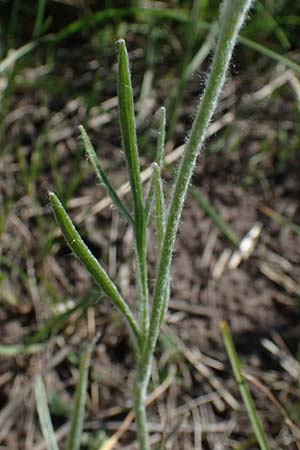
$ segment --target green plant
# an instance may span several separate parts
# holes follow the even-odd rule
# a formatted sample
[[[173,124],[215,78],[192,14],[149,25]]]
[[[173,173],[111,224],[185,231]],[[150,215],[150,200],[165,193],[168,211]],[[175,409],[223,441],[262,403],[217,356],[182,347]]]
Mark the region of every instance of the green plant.
[[[238,355],[236,351],[232,337],[227,323],[223,321],[220,325],[221,330],[223,339],[228,356],[234,375],[235,379],[240,391],[243,400],[252,426],[255,433],[256,439],[258,443],[261,450],[269,450],[269,446],[261,423],[257,414],[254,402],[242,372],[241,365]]]
[[[85,351],[83,352],[80,360],[79,377],[77,384],[71,418],[70,427],[68,434],[66,446],[66,450],[79,450],[80,448],[83,427],[86,398],[87,393],[88,373],[90,365],[91,355],[98,336],[96,336]],[[40,423],[47,448],[47,450],[59,450],[51,419],[50,412],[48,407],[47,396],[45,386],[41,375],[38,375],[35,382],[35,392],[37,408]]]
[[[96,172],[115,205],[133,229],[134,234],[136,265],[137,269],[136,278],[138,293],[138,319],[134,314],[113,281],[109,277],[105,270],[88,249],[77,231],[58,198],[54,193],[50,193],[50,198],[57,221],[68,244],[107,296],[125,319],[131,332],[136,360],[136,373],[134,389],[135,412],[140,450],[149,450],[150,446],[147,425],[145,405],[153,355],[169,299],[170,269],[172,254],[182,208],[196,161],[205,137],[206,131],[216,106],[217,100],[225,80],[226,73],[237,37],[252,0],[225,0],[222,4],[220,12],[220,31],[215,53],[204,91],[175,181],[166,217],[160,172],[164,143],[165,111],[161,109],[160,132],[156,160],[153,166],[153,175],[148,196],[145,202],[143,197],[135,122],[133,97],[128,57],[124,39],[119,40],[119,57],[118,90],[120,125],[133,202],[133,214],[130,213],[116,192],[103,171],[84,128],[80,128],[87,153]],[[152,298],[152,304],[150,310],[147,273],[147,228],[153,197],[155,200],[158,256],[157,273]]]

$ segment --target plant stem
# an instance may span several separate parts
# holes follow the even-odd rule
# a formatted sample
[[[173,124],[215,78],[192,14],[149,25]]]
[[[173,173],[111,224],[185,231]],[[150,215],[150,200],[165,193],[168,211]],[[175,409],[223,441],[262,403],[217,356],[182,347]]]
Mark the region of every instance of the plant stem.
[[[147,389],[148,383],[148,377],[143,376],[143,374],[138,367],[134,386],[134,398],[135,416],[139,446],[139,450],[150,450],[149,437],[147,427],[146,404]]]
[[[151,365],[152,357],[156,344],[159,332],[162,312],[165,308],[164,301],[168,297],[165,294],[170,268],[172,253],[182,209],[186,194],[197,158],[204,140],[206,131],[215,109],[217,100],[224,83],[227,69],[229,64],[238,33],[244,20],[252,0],[225,0],[222,4],[220,12],[220,31],[219,38],[211,69],[205,90],[203,95],[179,169],[173,190],[166,223],[166,228],[158,267],[157,278],[154,291],[153,303],[149,333],[146,350],[143,355],[143,359],[146,366]]]

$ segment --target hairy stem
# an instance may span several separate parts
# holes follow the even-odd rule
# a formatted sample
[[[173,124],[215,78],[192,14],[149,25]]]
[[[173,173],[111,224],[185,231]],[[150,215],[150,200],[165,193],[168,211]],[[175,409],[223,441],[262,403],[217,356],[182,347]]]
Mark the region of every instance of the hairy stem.
[[[179,169],[173,190],[166,223],[166,228],[158,267],[157,278],[155,286],[150,326],[146,349],[143,356],[145,366],[151,365],[152,357],[156,344],[160,328],[162,311],[165,307],[164,302],[172,255],[175,240],[182,209],[188,187],[198,155],[204,140],[206,131],[215,109],[218,97],[225,81],[226,73],[237,37],[248,10],[251,4],[251,0],[225,0],[221,6],[220,15],[220,35],[206,86],[191,132]],[[144,371],[149,373],[151,369]]]

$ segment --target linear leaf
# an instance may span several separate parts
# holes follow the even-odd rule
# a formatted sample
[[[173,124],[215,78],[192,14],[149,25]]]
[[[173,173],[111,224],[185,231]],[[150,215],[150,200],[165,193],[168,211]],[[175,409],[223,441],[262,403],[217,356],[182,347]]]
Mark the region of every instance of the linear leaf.
[[[243,44],[252,49],[262,54],[267,57],[276,61],[284,65],[292,70],[297,73],[299,73],[300,71],[300,65],[296,63],[290,59],[279,53],[267,47],[262,45],[257,42],[247,38],[243,36],[239,36],[238,40]]]
[[[235,247],[239,247],[239,240],[233,231],[216,210],[209,202],[207,202],[200,192],[192,188],[190,192],[196,202],[203,211],[209,216],[212,221],[224,235]]]
[[[94,149],[87,133],[83,126],[79,126],[79,127],[84,144],[86,152],[100,182],[102,183],[115,206],[128,222],[132,225],[134,225],[134,221],[126,207],[119,197],[117,193],[111,184],[105,173],[102,168],[99,160]]]
[[[165,225],[165,208],[163,191],[162,186],[162,182],[160,174],[160,169],[157,163],[153,163],[153,178],[154,182],[155,200],[155,209],[156,227],[158,247],[158,251],[160,252],[163,240]]]
[[[121,134],[122,132],[123,147],[128,167],[130,185],[134,203],[136,227],[138,227],[143,213],[142,188],[137,144],[135,118],[134,112],[133,93],[132,89],[129,62],[125,41],[122,38],[119,42],[119,60],[118,83],[118,91],[119,111]]]
[[[120,312],[126,319],[133,333],[138,340],[139,338],[139,329],[134,317],[130,309],[114,284],[104,269],[96,259],[85,244],[62,205],[57,196],[53,193],[49,193],[50,200],[59,226],[68,244],[74,253],[89,272],[105,293]]]
[[[163,190],[161,177],[160,174],[160,167],[155,162],[153,165],[153,177],[155,197],[155,216],[156,220],[157,240],[158,252],[160,256],[162,247],[165,230],[165,207]],[[161,304],[162,304],[160,316],[160,326],[162,325],[168,304],[170,295],[170,277],[168,277],[167,284],[161,299]]]
[[[59,450],[56,439],[55,435],[48,406],[46,391],[42,377],[38,375],[35,382],[35,392],[37,409],[40,423],[44,439],[46,444],[47,450]]]
[[[33,37],[38,37],[41,35],[43,28],[43,24],[45,13],[47,2],[47,0],[38,0],[37,5],[37,10],[35,22],[33,30]]]
[[[118,90],[119,114],[121,131],[124,151],[128,168],[129,180],[134,207],[134,219],[135,243],[137,266],[137,274],[139,297],[139,318],[142,340],[143,341],[147,333],[149,325],[148,301],[147,248],[147,242],[146,223],[144,211],[142,188],[136,133],[136,128],[134,110],[133,95],[128,56],[125,42],[122,38],[119,42]]]
[[[90,365],[91,355],[94,347],[95,339],[89,346],[87,350],[81,355],[79,374],[79,379],[76,388],[75,397],[74,401],[69,434],[68,435],[66,450],[79,450],[81,442],[84,419],[86,400],[87,395],[88,379],[88,374]]]
[[[222,321],[220,325],[221,330],[223,339],[233,372],[246,408],[251,423],[261,450],[270,450],[263,428],[257,414],[254,402],[244,377],[242,373],[240,361],[234,345],[234,343],[228,326],[226,322]]]

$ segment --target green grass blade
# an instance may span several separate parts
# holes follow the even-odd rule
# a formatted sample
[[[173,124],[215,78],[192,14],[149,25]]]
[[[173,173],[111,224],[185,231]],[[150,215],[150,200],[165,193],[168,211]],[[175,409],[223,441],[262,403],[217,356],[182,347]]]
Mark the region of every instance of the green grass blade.
[[[43,22],[46,8],[47,0],[38,0],[37,5],[37,10],[35,22],[33,32],[33,37],[35,38],[40,36],[43,30]]]
[[[119,197],[117,193],[111,184],[105,173],[102,168],[98,158],[94,149],[87,133],[83,126],[79,126],[80,131],[88,157],[93,167],[100,182],[105,188],[112,201],[116,207],[123,216],[133,227],[134,221],[126,207]]]
[[[189,18],[185,10],[181,9],[172,9],[150,8],[132,7],[134,8],[114,8],[103,11],[99,11],[83,19],[76,20],[57,33],[53,40],[54,42],[59,42],[88,27],[96,25],[107,21],[113,18],[117,17],[121,18],[125,16],[138,16],[142,18],[156,17],[161,19],[172,20],[181,23],[187,22]],[[281,63],[298,73],[300,72],[300,65],[294,62],[280,54],[252,40],[242,36],[238,36],[238,41],[243,44],[264,55],[276,61]],[[203,29],[210,29],[211,24],[202,20],[197,21],[199,27]]]
[[[59,199],[54,193],[50,193],[49,195],[56,219],[66,241],[74,253],[93,277],[97,284],[102,288],[105,293],[127,321],[134,335],[138,340],[140,335],[138,326],[130,309],[114,284],[104,269],[92,254],[82,239],[62,205]]]
[[[155,198],[155,214],[156,222],[157,242],[158,254],[160,254],[162,248],[165,230],[165,214],[166,210],[165,206],[163,190],[162,182],[160,172],[160,167],[155,162],[153,165],[153,175]],[[166,311],[169,300],[170,294],[170,277],[168,277],[167,284],[161,301],[162,303],[160,319],[160,325],[162,325]]]
[[[221,330],[223,339],[230,363],[243,400],[250,420],[258,443],[261,450],[270,450],[270,448],[262,426],[257,414],[254,402],[249,389],[247,385],[244,377],[242,373],[240,361],[234,345],[234,343],[228,326],[226,322],[222,321],[220,325]]]
[[[194,56],[190,62],[186,69],[186,79],[188,80],[198,69],[206,58],[210,53],[212,49],[215,42],[217,31],[217,27],[215,23],[212,23],[210,30],[204,42],[198,51]]]
[[[156,50],[157,36],[158,35],[157,30],[158,28],[154,19],[150,17],[147,25],[149,30],[147,40],[148,41],[147,46],[145,57],[146,63],[146,69],[143,76],[143,80],[141,85],[140,96],[139,102],[144,102],[151,94],[151,90],[153,85],[154,75],[154,70],[157,52]]]
[[[66,450],[79,450],[81,442],[84,421],[85,409],[87,393],[88,381],[88,374],[90,365],[91,357],[92,352],[94,347],[95,341],[94,341],[83,354],[80,361],[79,378],[76,389],[72,415],[71,420],[70,429],[67,440]]]
[[[132,17],[137,15],[141,18],[147,18],[145,19],[153,18],[174,20],[184,23],[187,19],[186,11],[179,9],[155,8],[132,7],[130,8],[109,8],[105,10],[98,11],[82,19],[79,19],[69,24],[58,32],[55,36],[54,42],[58,43],[65,39],[69,38],[74,34],[93,26],[99,26],[99,24],[110,21],[113,19],[119,19],[123,17]],[[201,22],[204,26],[205,29],[207,26],[206,22]]]
[[[8,44],[9,48],[13,48],[15,43],[16,37],[16,32],[18,27],[18,23],[20,18],[20,12],[21,0],[13,0],[10,2],[12,7],[8,25],[7,35],[8,39]]]
[[[200,192],[194,189],[191,189],[190,192],[192,196],[201,209],[209,216],[212,221],[228,240],[231,243],[236,247],[240,246],[239,245],[239,241],[237,237],[233,231],[228,225],[222,218],[213,206],[208,202],[205,199]]]
[[[40,423],[44,439],[46,444],[47,450],[59,450],[56,439],[55,435],[48,406],[47,397],[45,387],[41,376],[38,375],[35,382],[35,392],[37,409]]]
[[[157,148],[156,152],[155,163],[161,168],[163,161],[164,154],[165,150],[165,146],[166,124],[166,111],[165,107],[160,107],[159,124],[159,129],[157,143]],[[154,193],[154,180],[153,182],[154,171],[151,178],[150,186],[145,206],[145,219],[148,224],[150,216],[151,209]]]
[[[300,72],[300,65],[287,58],[279,53],[276,52],[252,40],[242,36],[241,35],[238,39],[241,43],[254,50],[276,61],[277,62],[282,64],[294,71],[298,73]]]

